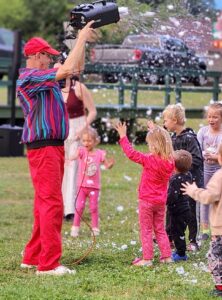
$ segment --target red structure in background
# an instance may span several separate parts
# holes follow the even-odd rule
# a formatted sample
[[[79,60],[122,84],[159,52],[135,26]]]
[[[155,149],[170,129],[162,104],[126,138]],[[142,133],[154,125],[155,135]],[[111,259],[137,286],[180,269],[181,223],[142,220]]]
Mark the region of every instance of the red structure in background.
[[[213,35],[214,37],[213,43],[213,47],[217,48],[222,49],[222,11],[217,19],[216,23],[214,25]]]

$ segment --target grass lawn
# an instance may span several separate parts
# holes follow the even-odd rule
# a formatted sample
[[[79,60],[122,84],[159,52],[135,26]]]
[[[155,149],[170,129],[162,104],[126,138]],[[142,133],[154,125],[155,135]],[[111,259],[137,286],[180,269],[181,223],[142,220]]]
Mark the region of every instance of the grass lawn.
[[[137,217],[137,189],[141,168],[125,158],[117,145],[107,146],[100,146],[115,156],[116,164],[111,170],[102,171],[102,191],[100,201],[100,212],[101,234],[97,239],[93,250],[79,265],[75,265],[75,260],[84,255],[92,243],[89,228],[82,223],[80,238],[76,239],[71,238],[69,234],[71,223],[63,223],[63,252],[62,263],[77,270],[76,275],[68,275],[60,278],[50,277],[37,277],[34,271],[26,271],[19,268],[21,261],[21,252],[25,244],[30,237],[32,222],[32,214],[33,192],[26,158],[0,158],[0,229],[0,299],[10,300],[15,299],[23,300],[28,299],[32,300],[47,299],[84,299],[91,300],[126,299],[133,300],[154,299],[191,300],[215,299],[209,296],[209,291],[213,289],[213,283],[210,273],[206,272],[208,242],[202,245],[201,250],[195,254],[189,254],[189,261],[168,265],[162,265],[158,262],[159,253],[156,248],[153,268],[138,268],[131,266],[131,261],[136,257],[141,255]],[[84,216],[86,220],[90,220],[87,207]],[[136,146],[141,150],[146,151],[146,146]]]

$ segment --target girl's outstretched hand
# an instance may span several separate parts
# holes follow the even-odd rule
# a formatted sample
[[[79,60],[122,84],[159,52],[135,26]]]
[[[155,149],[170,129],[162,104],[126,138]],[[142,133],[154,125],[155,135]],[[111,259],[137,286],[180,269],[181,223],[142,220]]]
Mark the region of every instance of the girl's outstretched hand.
[[[121,123],[123,122],[119,122],[114,125],[115,130],[119,133],[120,138],[122,138],[126,136],[127,130],[126,124],[125,122]]]
[[[183,183],[182,184],[183,188],[182,186],[181,191],[182,191],[184,195],[189,195],[190,197],[197,188],[198,188],[195,182],[194,182],[191,184],[189,182]]]
[[[153,120],[148,120],[147,122],[147,126],[148,130],[153,130],[155,127],[155,122],[154,124]]]
[[[104,165],[106,169],[111,169],[115,163],[115,161],[113,157],[109,158],[106,158],[105,162],[104,160]]]

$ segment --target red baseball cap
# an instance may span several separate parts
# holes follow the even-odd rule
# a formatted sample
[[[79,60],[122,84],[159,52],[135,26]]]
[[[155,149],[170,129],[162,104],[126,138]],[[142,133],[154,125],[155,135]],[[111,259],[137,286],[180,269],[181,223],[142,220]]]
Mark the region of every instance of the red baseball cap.
[[[44,52],[48,53],[52,55],[58,55],[61,53],[56,50],[52,48],[50,44],[40,37],[34,37],[27,41],[27,42],[24,47],[24,55],[27,56],[35,54],[39,52]]]

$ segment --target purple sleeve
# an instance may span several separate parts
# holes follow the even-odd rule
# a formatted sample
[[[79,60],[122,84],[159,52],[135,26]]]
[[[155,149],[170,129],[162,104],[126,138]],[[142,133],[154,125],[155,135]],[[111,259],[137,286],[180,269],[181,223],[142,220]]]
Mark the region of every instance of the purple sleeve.
[[[147,156],[141,152],[135,150],[132,146],[127,137],[124,137],[120,139],[119,143],[123,151],[128,158],[133,161],[139,164],[144,164],[144,158],[148,157]]]
[[[54,86],[58,84],[55,81],[55,80],[57,69],[40,70],[36,70],[36,69],[31,72],[27,73],[23,73],[28,75],[27,76],[23,81],[23,86],[22,84],[21,88],[24,89],[29,96],[39,92],[48,90],[56,87]]]

